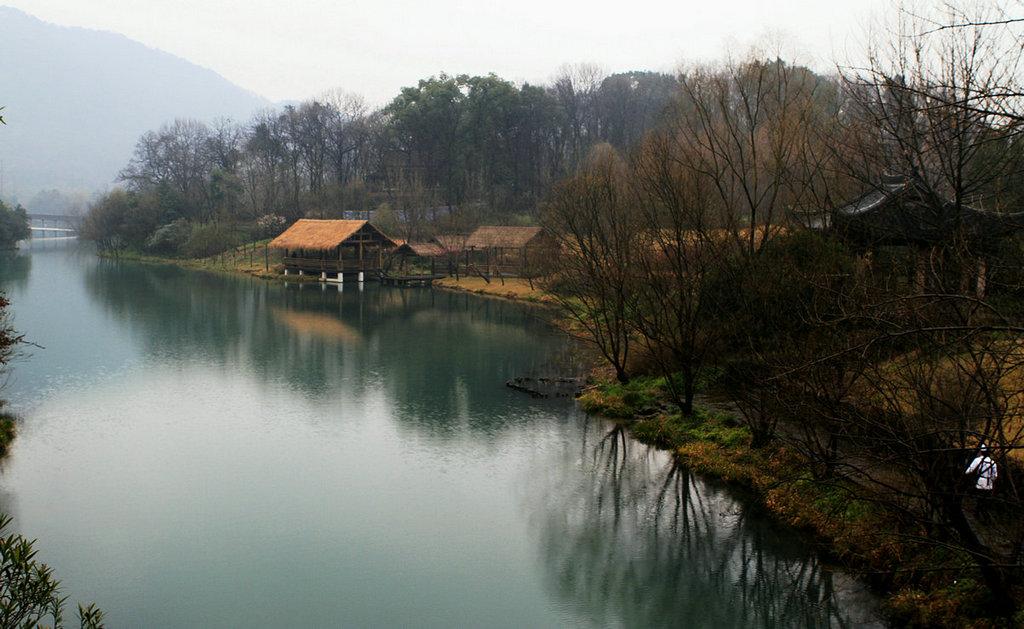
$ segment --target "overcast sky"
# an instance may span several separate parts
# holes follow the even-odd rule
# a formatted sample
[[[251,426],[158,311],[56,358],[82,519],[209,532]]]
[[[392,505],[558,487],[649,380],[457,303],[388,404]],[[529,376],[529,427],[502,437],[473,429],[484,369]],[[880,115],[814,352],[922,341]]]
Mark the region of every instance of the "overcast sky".
[[[420,79],[441,73],[494,74],[515,82],[547,83],[564,64],[589,63],[609,73],[632,70],[674,71],[681,63],[722,59],[727,51],[742,51],[767,41],[782,42],[784,57],[826,71],[834,58],[848,56],[862,49],[870,19],[890,6],[889,0],[787,0],[616,0],[524,0],[499,2],[477,0],[0,0],[47,22],[115,32],[213,70],[238,85],[275,101],[309,99],[335,88],[362,95],[372,105],[383,104]]]

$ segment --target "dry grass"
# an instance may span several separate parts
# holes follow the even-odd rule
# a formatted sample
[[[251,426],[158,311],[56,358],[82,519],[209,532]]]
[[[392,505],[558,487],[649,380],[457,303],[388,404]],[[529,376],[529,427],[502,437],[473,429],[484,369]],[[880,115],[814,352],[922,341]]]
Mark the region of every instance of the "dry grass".
[[[940,357],[924,358],[920,352],[912,351],[882,363],[853,389],[854,396],[871,401],[880,407],[901,416],[911,417],[919,413],[940,412],[933,420],[941,423],[943,409],[959,409],[968,395],[979,396],[979,387],[985,387],[994,407],[981,404],[977,410],[969,428],[990,434],[998,426],[998,432],[1005,445],[1017,445],[1024,437],[1024,342],[1020,339],[992,340],[975,348],[976,354],[965,353]],[[1013,448],[1007,456],[1024,463],[1024,451]]]
[[[520,278],[505,278],[504,281],[493,277],[489,283],[480,277],[462,277],[457,281],[453,276],[435,282],[436,286],[446,289],[465,291],[479,294],[546,304],[552,302],[552,298],[535,284],[535,288],[531,288],[528,280]]]

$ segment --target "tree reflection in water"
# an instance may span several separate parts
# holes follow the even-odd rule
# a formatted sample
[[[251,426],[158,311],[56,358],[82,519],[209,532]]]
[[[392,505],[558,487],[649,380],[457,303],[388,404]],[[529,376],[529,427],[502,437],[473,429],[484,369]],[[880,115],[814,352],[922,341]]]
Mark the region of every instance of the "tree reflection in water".
[[[555,466],[551,469],[573,469],[539,493],[537,514],[543,559],[552,594],[597,626],[690,627],[883,627],[873,597],[848,576],[833,572],[821,559],[748,510],[728,488],[713,486],[674,463],[671,455],[630,440],[623,425],[591,420],[581,450],[564,455],[576,457],[576,466]]]

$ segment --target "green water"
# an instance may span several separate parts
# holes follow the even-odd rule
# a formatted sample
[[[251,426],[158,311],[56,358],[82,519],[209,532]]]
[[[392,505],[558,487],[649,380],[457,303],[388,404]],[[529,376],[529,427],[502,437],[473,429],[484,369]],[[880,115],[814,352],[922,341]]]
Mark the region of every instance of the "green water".
[[[281,284],[100,260],[74,242],[36,242],[0,262],[0,285],[12,300],[15,326],[34,344],[16,364],[3,395],[23,418],[20,436],[0,475],[0,508],[15,517],[16,529],[37,540],[41,558],[55,568],[71,604],[94,601],[106,611],[109,627],[783,627],[878,626],[874,600],[855,581],[823,564],[800,543],[749,514],[731,492],[674,468],[666,455],[631,441],[611,424],[582,415],[568,399],[536,399],[504,386],[515,376],[545,375],[573,370],[568,344],[531,311],[512,304],[426,289]]]

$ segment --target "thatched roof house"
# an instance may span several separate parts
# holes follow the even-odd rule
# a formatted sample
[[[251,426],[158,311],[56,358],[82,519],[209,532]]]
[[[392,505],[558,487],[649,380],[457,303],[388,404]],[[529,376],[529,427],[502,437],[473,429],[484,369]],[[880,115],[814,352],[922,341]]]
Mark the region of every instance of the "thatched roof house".
[[[541,259],[554,245],[551,238],[539,227],[503,226],[482,226],[467,237],[464,246],[467,253],[467,265],[473,264],[482,272],[489,274],[522,274],[532,263]]]
[[[542,244],[543,234],[542,227],[503,226],[481,226],[466,239],[465,248],[479,250],[490,248],[495,249],[523,249],[530,246]]]
[[[280,235],[269,243],[269,247],[284,250],[286,271],[295,270],[302,272],[333,273],[355,272],[380,269],[382,265],[383,251],[395,248],[399,245],[366,220],[336,220],[300,219]]]
[[[409,272],[415,265],[419,267],[421,276],[426,274],[428,266],[430,275],[434,275],[436,271],[436,261],[447,253],[442,247],[433,242],[404,242],[389,254],[398,260],[398,272],[403,273]]]
[[[382,244],[389,248],[398,246],[398,244],[386,236],[366,220],[332,219],[328,220],[310,219],[300,219],[269,243],[269,247],[287,250],[322,251],[331,250],[348,243],[370,241]]]
[[[395,251],[396,255],[421,257],[425,258],[441,256],[444,252],[441,246],[432,242],[404,242]]]

